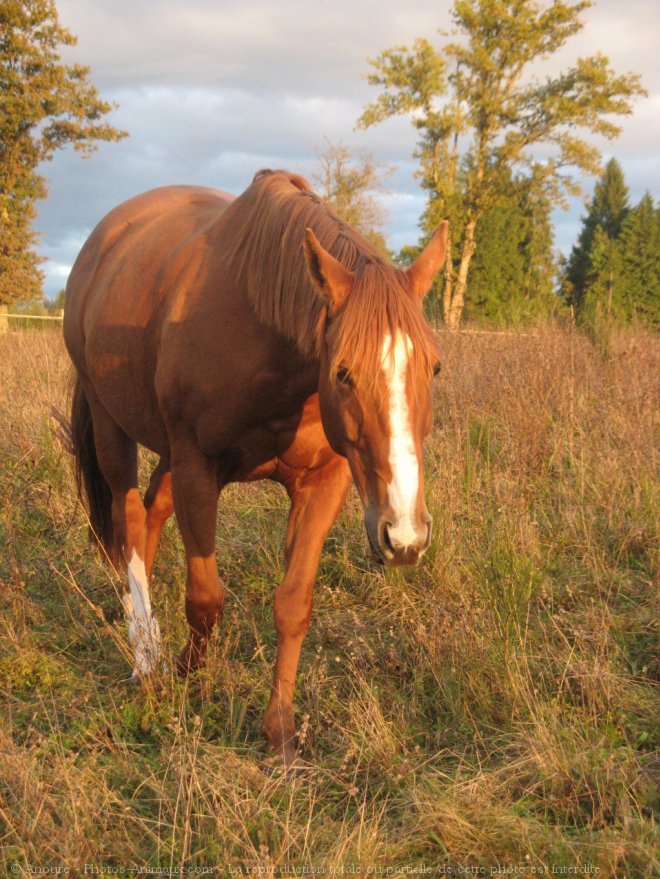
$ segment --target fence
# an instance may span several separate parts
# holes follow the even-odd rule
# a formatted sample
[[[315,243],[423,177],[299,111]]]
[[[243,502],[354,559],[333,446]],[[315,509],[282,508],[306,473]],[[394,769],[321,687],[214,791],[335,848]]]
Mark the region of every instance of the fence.
[[[55,314],[49,315],[34,315],[19,313],[9,313],[6,306],[0,306],[0,334],[9,332],[15,329],[17,330],[35,328],[43,328],[50,325],[54,326],[62,323],[63,317],[63,310],[59,310]]]
[[[12,331],[11,322],[14,322],[17,330],[35,328],[40,328],[49,324],[39,322],[54,322],[61,325],[63,319],[63,310],[59,310],[55,315],[34,315],[15,313],[8,313],[6,306],[0,306],[0,334]],[[534,335],[534,333],[511,330],[490,330],[461,328],[460,333],[468,335],[478,335],[527,336]]]

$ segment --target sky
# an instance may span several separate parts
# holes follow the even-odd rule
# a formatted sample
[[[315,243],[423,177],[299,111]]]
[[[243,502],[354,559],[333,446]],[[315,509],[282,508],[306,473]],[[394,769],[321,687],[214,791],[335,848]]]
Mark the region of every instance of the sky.
[[[384,234],[392,251],[417,242],[425,197],[415,177],[415,130],[408,119],[396,118],[362,132],[355,124],[365,105],[376,98],[379,91],[366,82],[370,59],[391,46],[410,45],[420,35],[441,46],[440,30],[451,30],[450,4],[430,0],[335,0],[327,4],[296,0],[56,0],[61,23],[79,38],[77,47],[61,52],[64,62],[86,64],[103,97],[117,105],[107,119],[131,135],[120,143],[104,144],[87,161],[67,148],[40,169],[48,182],[49,198],[39,203],[37,221],[47,297],[53,297],[63,287],[76,254],[97,222],[120,201],[153,187],[175,183],[199,183],[240,194],[260,168],[285,168],[313,178],[326,139],[369,154],[394,169],[385,182],[387,191],[379,198],[388,216]],[[639,72],[649,97],[636,99],[632,116],[619,119],[623,132],[616,142],[596,141],[606,159],[614,154],[622,166],[633,204],[648,190],[660,199],[660,66],[657,62],[657,0],[600,0],[584,14],[585,28],[535,73],[558,72],[586,55],[603,52],[618,73]],[[554,211],[555,247],[567,254],[578,233],[585,202],[573,199],[569,212]],[[594,181],[584,180],[588,196]]]

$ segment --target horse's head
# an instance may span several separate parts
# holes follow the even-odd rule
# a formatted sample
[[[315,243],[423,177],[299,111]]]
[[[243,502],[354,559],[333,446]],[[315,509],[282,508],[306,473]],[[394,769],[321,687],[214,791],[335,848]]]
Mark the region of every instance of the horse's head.
[[[431,427],[432,382],[439,369],[438,353],[429,328],[422,315],[422,300],[445,259],[447,223],[439,228],[417,261],[406,272],[374,259],[359,260],[352,272],[325,250],[308,228],[304,251],[313,283],[329,303],[320,346],[319,396],[324,430],[333,449],[347,458],[365,510],[365,524],[372,550],[379,561],[389,566],[417,564],[430,542],[432,520],[425,505],[423,481],[423,442]]]

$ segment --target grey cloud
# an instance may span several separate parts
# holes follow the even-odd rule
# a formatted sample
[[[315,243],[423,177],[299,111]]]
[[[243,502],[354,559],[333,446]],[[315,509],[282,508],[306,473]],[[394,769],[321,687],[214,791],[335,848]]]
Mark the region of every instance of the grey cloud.
[[[367,57],[390,45],[410,42],[421,33],[433,33],[449,24],[447,10],[425,0],[411,0],[404,5],[398,0],[336,0],[331,4],[314,4],[306,0],[245,0],[240,4],[232,0],[196,0],[184,4],[177,0],[116,0],[111,4],[98,0],[59,0],[60,18],[79,38],[77,53],[93,61],[96,80],[106,88],[138,81],[151,84],[208,85],[331,96],[349,87],[352,92],[361,84],[354,74],[367,70]]]

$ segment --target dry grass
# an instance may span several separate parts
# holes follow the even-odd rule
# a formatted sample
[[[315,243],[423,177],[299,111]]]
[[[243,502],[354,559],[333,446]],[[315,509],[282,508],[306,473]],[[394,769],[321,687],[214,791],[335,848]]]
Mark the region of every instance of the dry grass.
[[[67,365],[62,345],[54,332],[0,337],[0,395],[3,417],[0,527],[5,551],[0,560],[0,871],[21,875],[68,866],[70,875],[85,875],[85,863],[121,876],[138,869],[162,874],[287,875],[349,871],[365,876],[417,870],[419,875],[584,875],[640,877],[657,876],[658,680],[657,631],[659,338],[640,334],[614,336],[600,349],[583,336],[549,328],[532,336],[443,336],[444,370],[438,391],[436,428],[428,446],[427,483],[436,536],[427,561],[412,573],[373,571],[354,497],[329,537],[319,576],[314,621],[304,649],[298,692],[301,751],[314,767],[304,776],[286,780],[273,769],[258,731],[275,650],[269,602],[280,570],[286,499],[275,485],[232,486],[224,493],[216,544],[231,598],[206,671],[183,684],[168,673],[147,692],[132,687],[116,581],[87,544],[85,520],[74,498],[69,460],[59,441],[49,407],[65,408]],[[180,539],[173,524],[166,531],[153,593],[170,655],[183,640]]]

